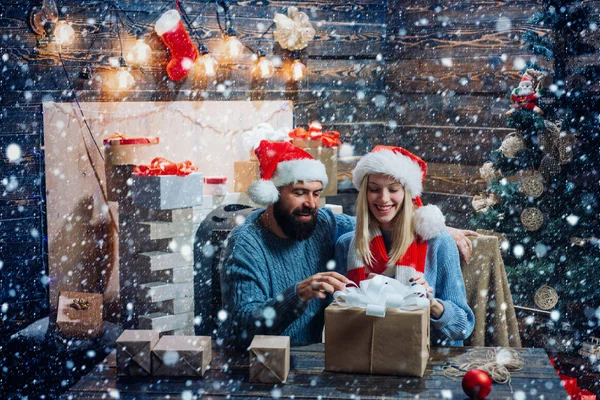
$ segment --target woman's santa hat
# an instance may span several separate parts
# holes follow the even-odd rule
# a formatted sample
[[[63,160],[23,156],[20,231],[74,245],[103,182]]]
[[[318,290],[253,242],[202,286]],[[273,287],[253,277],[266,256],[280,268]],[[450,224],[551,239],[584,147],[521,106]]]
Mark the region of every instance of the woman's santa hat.
[[[429,240],[437,236],[445,227],[445,218],[440,209],[433,205],[424,206],[420,198],[423,188],[422,184],[427,171],[427,163],[408,151],[400,147],[378,145],[371,152],[360,159],[353,171],[353,184],[358,190],[365,176],[370,174],[381,173],[392,177],[411,191],[413,203],[416,208],[414,215],[414,221],[415,233],[423,240]]]
[[[274,204],[279,199],[279,192],[278,188],[301,181],[321,181],[324,187],[328,182],[325,166],[319,161],[314,159],[310,154],[288,142],[274,142],[262,140],[254,152],[259,160],[260,180],[254,182],[249,186],[248,193],[251,199],[257,204],[266,205]]]

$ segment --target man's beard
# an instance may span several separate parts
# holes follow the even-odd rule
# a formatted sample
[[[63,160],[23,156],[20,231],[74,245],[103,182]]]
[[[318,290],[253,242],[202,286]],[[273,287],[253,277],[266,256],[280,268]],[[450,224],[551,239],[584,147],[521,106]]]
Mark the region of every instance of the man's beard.
[[[313,233],[317,224],[317,208],[302,207],[289,213],[282,209],[279,201],[274,204],[273,211],[275,219],[285,235],[290,238],[295,240],[302,241],[309,238]],[[297,216],[301,214],[309,214],[313,217],[310,221],[304,222],[299,220]]]

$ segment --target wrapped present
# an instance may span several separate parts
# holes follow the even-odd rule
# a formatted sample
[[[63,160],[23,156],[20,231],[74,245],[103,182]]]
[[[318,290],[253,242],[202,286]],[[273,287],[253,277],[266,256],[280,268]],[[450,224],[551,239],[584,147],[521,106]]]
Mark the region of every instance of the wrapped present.
[[[250,382],[272,383],[282,383],[286,381],[290,367],[290,340],[289,336],[276,336],[256,335],[253,340],[249,348],[249,358],[250,362],[249,373],[249,378]]]
[[[138,166],[132,177],[131,191],[133,203],[135,206],[160,210],[184,208],[198,206],[202,204],[203,194],[203,186],[204,182],[202,173],[192,172],[190,166],[186,163],[172,164],[168,167],[161,169],[161,166],[157,166],[161,159],[154,159],[150,166]]]
[[[429,300],[419,294],[425,294],[425,288],[420,285],[409,287],[393,279],[379,275],[372,279],[362,281],[360,288],[349,288],[344,292],[334,293],[335,302],[325,309],[325,370],[335,372],[417,376],[422,377],[429,357],[430,341],[430,329]]]
[[[203,376],[212,357],[211,338],[207,336],[163,336],[152,350],[152,365],[153,375],[164,376]]]
[[[118,132],[104,140],[105,152],[105,171],[107,191],[107,196],[109,201],[125,201],[129,196],[129,186],[126,182],[131,178],[135,166],[142,164],[149,163],[157,154],[157,145],[159,142],[159,137],[128,137]]]
[[[152,159],[157,156],[157,149],[155,145],[159,144],[159,137],[128,137],[118,132],[108,138],[104,139],[105,153],[105,159],[107,164],[116,165],[137,165],[150,163]]]
[[[315,121],[310,124],[308,130],[301,127],[297,127],[289,133],[293,145],[303,149],[309,153],[312,157],[322,162],[325,166],[329,182],[325,187],[321,196],[333,196],[337,195],[337,164],[338,148],[341,144],[339,132],[331,131],[323,132],[321,124]]]
[[[123,376],[149,376],[152,374],[151,361],[151,352],[159,340],[159,332],[152,330],[125,330],[119,337],[116,342],[117,362],[117,367],[118,375]]]
[[[234,164],[234,192],[246,192],[251,183],[260,178],[260,169],[258,161],[235,161]]]
[[[95,293],[74,292],[68,291],[60,291],[59,296],[56,326],[60,331],[63,337],[68,338],[77,338],[92,339],[100,336],[102,332],[103,314],[103,295]]]

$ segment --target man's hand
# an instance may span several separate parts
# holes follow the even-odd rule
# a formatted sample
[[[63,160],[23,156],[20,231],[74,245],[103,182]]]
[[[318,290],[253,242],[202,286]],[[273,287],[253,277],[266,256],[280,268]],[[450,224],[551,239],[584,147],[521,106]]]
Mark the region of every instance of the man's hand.
[[[472,253],[472,244],[470,239],[465,236],[467,235],[474,236],[478,236],[477,232],[469,230],[462,230],[446,226],[446,228],[456,243],[460,254],[467,264],[469,263]]]
[[[314,298],[324,299],[327,293],[333,294],[336,290],[344,290],[347,283],[351,282],[348,278],[336,272],[323,272],[311,276],[299,283],[296,288],[296,293],[300,300],[306,302]]]

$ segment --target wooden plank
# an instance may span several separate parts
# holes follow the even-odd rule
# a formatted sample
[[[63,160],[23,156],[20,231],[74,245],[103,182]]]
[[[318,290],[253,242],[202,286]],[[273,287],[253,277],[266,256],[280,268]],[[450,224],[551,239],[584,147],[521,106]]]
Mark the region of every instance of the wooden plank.
[[[389,63],[386,73],[390,76],[392,81],[397,81],[394,89],[402,92],[433,93],[446,90],[458,93],[472,94],[487,93],[504,94],[512,89],[520,80],[520,68],[514,67],[518,57],[510,56],[504,61],[498,57],[476,57],[454,58],[451,65],[439,59],[404,59],[398,62]],[[538,59],[539,66],[545,66],[546,62]]]
[[[399,125],[431,125],[477,127],[504,127],[506,123],[505,113],[509,108],[510,100],[505,96],[498,96],[486,94],[478,95],[458,95],[450,93],[443,95],[433,94],[395,93],[388,96],[391,108],[390,119],[395,121]]]

